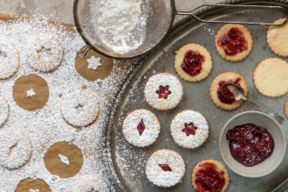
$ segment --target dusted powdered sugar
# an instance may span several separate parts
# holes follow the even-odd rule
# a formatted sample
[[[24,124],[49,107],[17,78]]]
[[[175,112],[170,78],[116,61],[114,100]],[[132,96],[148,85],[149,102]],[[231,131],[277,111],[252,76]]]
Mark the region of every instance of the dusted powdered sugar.
[[[14,169],[22,166],[27,163],[31,155],[32,151],[32,147],[29,138],[17,130],[11,130],[4,133],[0,133],[0,165],[6,168],[10,169]]]
[[[181,112],[175,116],[171,123],[171,134],[175,142],[179,145],[185,148],[189,148],[190,149],[199,147],[199,146],[205,142],[208,137],[209,131],[208,123],[207,122],[204,116],[198,112],[190,110],[186,110],[186,111]],[[188,137],[185,132],[181,131],[184,129],[184,124],[186,123],[193,123],[195,127],[197,127],[196,132],[195,130],[195,135],[190,134]]]
[[[7,119],[9,115],[9,106],[6,99],[2,96],[0,96],[0,126],[2,126],[5,122]]]
[[[181,100],[183,95],[183,88],[181,83],[174,75],[167,73],[160,73],[150,77],[144,89],[144,92],[145,98],[149,105],[159,110],[168,110],[173,108],[177,106]],[[171,94],[169,94],[167,99],[159,98],[159,96],[156,92],[158,91],[160,86],[169,86],[169,90],[171,91]]]
[[[146,35],[146,31],[147,15],[144,4],[148,4],[143,0],[90,0],[92,26],[93,24],[95,32],[99,38],[99,39],[106,48],[116,53],[122,54],[130,52],[140,47],[143,43]]]
[[[123,122],[123,132],[124,136],[128,142],[135,146],[140,147],[145,147],[151,145],[155,142],[159,135],[160,131],[160,124],[157,117],[151,112],[147,110],[143,109],[139,109],[132,112],[127,115]],[[142,134],[140,135],[138,130],[137,127],[141,121],[142,119],[145,127],[145,128]]]
[[[82,176],[79,181],[73,188],[72,192],[109,192],[109,189],[105,183],[101,178],[93,175],[85,175],[87,176]]]
[[[97,70],[98,67],[102,65],[101,60],[101,59],[102,58],[93,56],[87,60],[88,64],[88,69]]]
[[[155,152],[150,156],[146,164],[146,175],[149,180],[150,181],[154,184],[160,187],[170,187],[175,185],[182,181],[185,171],[185,165],[184,161],[180,155],[174,151],[166,149],[162,149]],[[162,164],[168,164],[171,169],[171,171],[163,171],[161,167],[159,165]]]

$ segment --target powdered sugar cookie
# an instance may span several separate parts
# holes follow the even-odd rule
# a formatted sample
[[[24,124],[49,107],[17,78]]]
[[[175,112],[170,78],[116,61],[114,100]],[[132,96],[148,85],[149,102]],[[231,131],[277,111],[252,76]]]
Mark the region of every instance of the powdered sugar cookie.
[[[19,52],[17,48],[9,41],[8,41],[6,37],[0,36],[0,79],[6,79],[10,77],[16,73],[18,71],[20,60]]]
[[[63,99],[61,103],[61,111],[62,115],[66,122],[76,127],[84,127],[89,125],[93,123],[96,119],[98,115],[99,111],[99,109],[97,101],[97,97],[96,93],[88,89],[80,89],[66,95]]]
[[[215,42],[216,48],[219,54],[225,59],[229,61],[235,62],[240,61],[247,57],[251,51],[253,46],[253,41],[252,36],[248,29],[242,25],[236,24],[226,24],[220,29],[216,35],[215,40]]]
[[[248,86],[246,81],[244,77],[237,73],[233,72],[226,72],[217,76],[212,82],[210,86],[210,96],[215,105],[220,108],[226,110],[233,110],[238,108],[242,105],[244,101],[236,101],[235,98],[234,94],[229,90],[228,86],[229,84],[233,84],[239,87],[243,90],[244,95],[247,96],[248,94]]]
[[[45,154],[44,158],[44,162],[45,166],[49,172],[53,175],[56,175],[62,178],[68,178],[72,177],[78,173],[81,169],[83,164],[84,158],[83,160],[83,155],[79,147],[71,143],[64,141],[62,142],[58,142],[49,147],[49,148]]]
[[[166,188],[174,186],[179,183],[180,183],[184,175],[185,171],[185,165],[184,161],[180,155],[176,152],[172,150],[164,149],[155,152],[151,155],[147,161],[145,171],[147,177],[149,181],[158,186]]]
[[[17,130],[12,130],[0,133],[0,165],[1,165],[6,168],[11,169],[16,169],[26,164],[30,158],[30,157],[32,153],[32,147],[30,141],[30,139],[22,133]]]
[[[288,99],[287,99],[284,105],[284,111],[287,118],[288,118]]]
[[[150,106],[156,109],[161,110],[168,110],[176,107],[180,102],[182,98],[183,94],[183,89],[182,85],[178,79],[174,76],[172,74],[166,73],[162,73],[154,75],[153,76],[149,78],[148,82],[146,84],[144,91],[145,99]]]
[[[208,124],[204,116],[198,112],[190,110],[186,110],[179,113],[175,116],[171,123],[170,128],[172,137],[175,142],[182,147],[190,149],[193,149],[198,147],[204,143],[207,139],[208,138],[209,130]]]
[[[132,112],[127,115],[123,122],[123,133],[126,140],[133,145],[137,147],[146,147],[151,145],[155,142],[159,135],[160,131],[160,124],[157,117],[151,112],[147,110],[143,109],[139,109]]]
[[[285,22],[287,23],[281,26],[270,26],[267,32],[267,42],[270,49],[276,54],[283,57],[288,57],[288,40],[287,36],[288,32],[288,22]],[[278,24],[283,23],[286,18],[280,18],[274,22],[274,24]]]
[[[21,180],[17,186],[15,192],[52,192],[49,186],[43,179],[35,178],[26,178],[22,180]]]
[[[59,38],[56,37],[51,35],[47,37],[47,33],[41,38],[39,38],[38,43],[35,49],[35,53],[30,57],[29,63],[32,68],[38,71],[43,72],[49,72],[54,70],[59,67],[63,59],[63,49],[61,46]]]
[[[175,67],[176,71],[180,77],[181,77],[185,80],[193,82],[199,81],[205,79],[209,74],[212,68],[212,60],[209,52],[203,46],[196,44],[187,44],[179,50],[177,52],[175,60]]]
[[[215,160],[204,160],[198,163],[197,163],[193,170],[192,175],[192,184],[196,192],[225,192],[229,184],[229,177],[227,172],[224,166],[219,162]]]
[[[7,119],[9,115],[9,106],[6,99],[2,96],[0,96],[0,126],[2,126],[5,122]]]
[[[257,90],[262,94],[266,96],[275,97],[281,96],[287,93],[288,91],[288,64],[286,61],[276,58],[270,58],[262,61],[256,68],[253,75],[254,83]]]
[[[92,192],[96,191],[103,192],[108,192],[110,191],[107,185],[106,184],[100,177],[92,175],[85,175],[87,176],[82,176],[80,180],[78,182],[73,188],[72,192]]]

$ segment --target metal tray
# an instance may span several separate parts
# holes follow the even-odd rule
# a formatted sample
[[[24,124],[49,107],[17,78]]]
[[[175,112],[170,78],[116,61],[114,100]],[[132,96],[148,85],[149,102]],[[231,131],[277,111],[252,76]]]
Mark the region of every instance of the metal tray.
[[[127,79],[120,92],[111,114],[108,127],[107,138],[107,145],[109,156],[111,160],[110,164],[116,191],[162,192],[193,191],[191,183],[191,175],[194,165],[199,161],[206,159],[215,159],[223,162],[219,150],[218,143],[218,139],[220,131],[225,122],[232,116],[239,112],[252,109],[256,109],[256,107],[248,103],[236,111],[228,112],[218,109],[212,102],[209,95],[210,82],[214,79],[217,74],[228,71],[235,71],[242,74],[246,79],[249,85],[249,97],[256,99],[260,103],[264,104],[283,115],[283,104],[286,96],[275,98],[270,98],[263,96],[255,89],[252,78],[252,74],[257,64],[265,58],[276,57],[269,49],[266,42],[266,35],[267,27],[259,26],[247,26],[253,35],[254,43],[253,51],[244,61],[237,63],[230,63],[221,58],[216,51],[214,43],[214,38],[215,34],[222,25],[212,24],[204,24],[197,22],[193,18],[189,18],[184,21],[176,25],[176,27],[168,37],[165,42],[153,51],[153,53],[143,60]],[[164,112],[160,112],[153,109],[145,102],[143,94],[143,88],[149,77],[155,73],[164,72],[168,72],[177,76],[174,66],[175,51],[187,43],[198,43],[206,47],[212,55],[213,61],[213,68],[212,72],[207,79],[198,83],[192,83],[186,82],[180,78],[184,88],[184,96],[182,101],[178,107],[172,110]],[[144,170],[146,159],[154,151],[163,148],[167,148],[172,149],[181,154],[185,162],[186,167],[186,171],[183,182],[172,188],[166,189],[162,189],[152,185],[146,178]],[[201,112],[207,119],[210,126],[210,134],[206,143],[199,148],[194,150],[190,150],[184,149],[176,145],[173,141],[170,134],[170,123],[173,117],[179,112],[186,109],[192,109]],[[122,132],[122,123],[127,113],[140,108],[145,108],[155,113],[159,118],[161,125],[161,132],[157,142],[150,147],[142,149],[131,146],[124,138]],[[231,179],[228,191],[239,192],[261,192],[270,191],[284,180],[288,175],[288,157],[286,156],[284,161],[278,169],[268,176],[256,179],[244,178],[234,173],[227,168]],[[252,10],[226,9],[210,8],[199,12],[198,15],[204,18],[213,19],[236,20],[240,19],[250,21],[255,19],[272,21],[281,16],[278,13],[267,10]],[[278,4],[287,5],[287,1],[244,1],[230,1],[230,3],[245,3]],[[284,127],[288,126],[285,120]]]

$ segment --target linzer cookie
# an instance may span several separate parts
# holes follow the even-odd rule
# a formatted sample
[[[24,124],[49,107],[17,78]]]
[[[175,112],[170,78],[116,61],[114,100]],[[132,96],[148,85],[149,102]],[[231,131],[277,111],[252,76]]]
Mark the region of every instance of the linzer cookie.
[[[9,106],[5,97],[1,96],[0,97],[0,127],[4,124],[7,119],[9,115]]]
[[[107,185],[106,184],[100,177],[92,175],[81,176],[80,180],[77,180],[77,184],[73,186],[73,192],[99,192],[108,192],[110,191]]]
[[[270,58],[264,60],[258,64],[254,72],[253,77],[255,86],[258,91],[262,94],[266,96],[275,97],[281,96],[287,93],[288,91],[288,64],[286,61],[276,58]]]
[[[218,52],[223,58],[229,61],[235,62],[240,61],[247,57],[251,51],[253,46],[253,41],[252,36],[248,29],[242,25],[236,24],[226,24],[219,30],[215,37],[215,45]]]
[[[180,183],[184,175],[185,171],[185,165],[184,161],[180,155],[176,152],[172,150],[167,149],[163,149],[155,152],[151,155],[147,161],[145,171],[147,177],[150,182],[159,187],[161,187],[166,188],[174,186],[179,183]]]
[[[123,132],[124,136],[128,142],[137,147],[146,147],[151,145],[155,142],[159,135],[160,131],[160,124],[157,117],[151,112],[147,110],[143,109],[139,109],[132,112],[127,115],[123,122]]]
[[[167,73],[161,73],[159,74],[153,75],[153,76],[149,78],[144,89],[144,91],[145,99],[150,106],[158,110],[167,110],[175,108],[180,102],[182,98],[183,94],[183,88],[181,83],[176,77],[171,74]]]
[[[49,186],[43,179],[35,178],[26,178],[22,180],[21,180],[17,186],[15,192],[52,192],[52,191]]]
[[[49,97],[49,88],[47,82],[41,77],[37,75],[33,74],[31,74],[31,75],[19,77],[14,84],[13,89],[13,98],[17,105],[26,110],[31,111],[35,111],[35,110],[43,108],[47,102]]]
[[[204,116],[198,112],[190,110],[186,110],[179,113],[175,116],[171,123],[170,128],[172,137],[175,142],[180,146],[185,148],[192,149],[196,148],[203,144],[206,140],[208,138],[209,130],[208,124]]]
[[[287,21],[284,25],[280,26],[270,26],[267,32],[267,42],[270,49],[276,54],[283,57],[288,57],[288,40],[287,36],[288,32],[288,23]],[[274,22],[274,24],[278,24],[283,23],[284,20],[288,18],[280,18]]]
[[[209,74],[212,68],[212,60],[209,52],[203,46],[196,44],[188,44],[178,50],[176,55],[175,62],[175,69],[179,76],[185,80],[193,82],[199,81],[205,79]]]
[[[44,162],[47,169],[52,175],[56,175],[62,178],[68,178],[72,177],[78,173],[81,169],[84,161],[82,152],[81,151],[77,146],[71,143],[63,141],[64,142],[58,142],[49,147],[44,157]]]
[[[194,167],[192,174],[192,184],[196,192],[225,192],[229,184],[229,177],[227,172],[224,166],[219,162],[215,160],[204,160],[200,162]]]
[[[246,96],[248,95],[248,88],[246,80],[240,74],[233,72],[226,72],[217,76],[212,82],[210,86],[210,96],[214,104],[218,107],[225,110],[233,110],[238,108],[242,105],[244,101],[241,100],[239,101],[236,100],[234,94],[229,90],[228,85],[232,84],[239,87],[243,92],[245,97]]]

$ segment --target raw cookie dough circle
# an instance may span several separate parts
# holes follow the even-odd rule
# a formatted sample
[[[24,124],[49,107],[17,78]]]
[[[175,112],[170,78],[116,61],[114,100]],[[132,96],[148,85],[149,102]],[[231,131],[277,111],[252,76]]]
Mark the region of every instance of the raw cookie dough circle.
[[[106,184],[100,177],[92,175],[85,175],[87,176],[82,176],[76,185],[74,185],[73,190],[73,192],[95,192],[93,191],[100,192],[108,192],[110,191],[107,185]]]
[[[144,91],[145,99],[150,106],[158,110],[168,110],[176,107],[180,102],[182,98],[183,94],[183,88],[181,83],[174,75],[167,73],[162,73],[151,76],[145,86]],[[160,99],[158,92],[162,93],[162,91],[169,94],[167,94],[163,96],[167,96],[166,99],[162,97]]]
[[[18,70],[20,61],[19,51],[18,50],[12,43],[5,39],[3,38],[7,38],[1,36],[0,39],[0,79],[6,79],[10,77],[15,74]]]
[[[61,103],[61,112],[63,117],[65,121],[73,126],[78,127],[84,127],[89,125],[93,123],[97,118],[99,111],[99,109],[97,101],[98,95],[94,92],[91,90],[82,88],[70,93],[63,97],[63,99]]]
[[[0,127],[5,123],[9,115],[9,106],[6,99],[2,96],[0,96]]]
[[[196,175],[198,172],[198,171],[202,169],[203,164],[210,163],[208,164],[212,164],[216,167],[216,171],[220,173],[220,174],[223,173],[223,178],[224,176],[225,183],[221,191],[218,192],[225,192],[229,184],[229,176],[223,164],[215,160],[204,160],[199,162],[198,162],[194,168],[192,174],[192,184],[196,192],[203,192],[203,190],[199,189],[197,184],[196,181],[197,178]],[[215,191],[217,191],[216,188]]]
[[[47,37],[47,36],[48,35],[44,34],[42,35],[44,36],[39,39],[39,44],[37,45],[35,49],[35,53],[30,56],[29,62],[30,66],[35,70],[42,72],[49,72],[54,70],[59,67],[59,66],[63,60],[63,56],[64,54],[62,46],[61,46],[59,38],[57,37],[52,36],[52,35]]]
[[[253,40],[252,36],[250,32],[247,28],[242,25],[236,24],[226,24],[218,31],[215,37],[215,45],[218,53],[226,60],[234,62],[240,61],[247,57],[250,53],[252,50],[253,44]],[[234,55],[227,55],[222,47],[218,45],[218,40],[228,33],[228,31],[232,28],[237,28],[242,32],[245,39],[247,43],[247,49],[241,52]]]
[[[262,94],[266,96],[275,97],[281,96],[287,93],[288,91],[288,64],[286,61],[276,58],[271,58],[263,60],[258,66],[257,66],[253,76],[255,86],[258,91]]]
[[[78,73],[84,78],[89,81],[94,81],[100,79],[102,80],[109,76],[110,72],[111,73],[113,66],[113,59],[106,57],[90,49],[84,57],[85,58],[81,58],[77,53],[75,60],[75,67]],[[89,66],[89,62],[87,62],[92,60],[90,59],[100,59],[101,65],[94,69],[90,67]]]
[[[63,141],[64,142],[58,142],[49,147],[44,157],[44,162],[47,169],[52,175],[56,175],[62,178],[68,178],[72,177],[78,173],[82,167],[83,163],[83,155],[80,149],[75,145],[71,143]],[[61,156],[65,157],[67,158],[67,162],[62,162],[61,160]]]
[[[177,51],[176,57],[175,60],[175,67],[176,71],[181,78],[188,81],[195,82],[200,81],[204,79],[208,76],[211,71],[212,67],[212,61],[210,53],[207,50],[207,49],[200,45],[196,44],[188,44],[186,45]],[[192,76],[185,72],[181,66],[184,58],[185,58],[185,54],[189,51],[197,52],[200,54],[204,57],[204,61],[202,64],[202,68],[200,73],[194,76]]]
[[[234,81],[238,78],[242,79],[239,82],[240,85],[244,92],[244,95],[247,96],[248,94],[248,86],[246,81],[244,77],[237,73],[233,72],[224,72],[226,73],[219,74],[212,82],[210,86],[210,96],[214,104],[218,107],[225,110],[234,110],[240,107],[244,102],[243,100],[241,101],[235,101],[231,104],[227,104],[222,102],[218,97],[217,92],[219,86],[219,82],[222,81],[228,82],[230,81]]]
[[[43,108],[47,102],[49,97],[49,88],[47,82],[41,77],[37,75],[33,74],[31,74],[31,75],[19,77],[14,84],[13,89],[13,98],[17,105],[26,110],[31,111],[35,111],[35,110]],[[35,95],[28,98],[27,91],[32,90],[35,92]]]
[[[288,22],[287,22],[282,26],[270,26],[267,32],[267,42],[270,49],[276,54],[283,57],[288,57],[288,40],[287,36],[288,32]],[[282,23],[285,19],[286,18],[280,18],[274,22],[274,24],[278,24]]]
[[[126,140],[131,144],[137,147],[146,147],[152,145],[157,139],[159,135],[160,131],[160,124],[158,118],[151,112],[147,110],[143,109],[139,109],[132,112],[127,115],[123,122],[123,133]]]
[[[180,183],[184,175],[185,171],[185,165],[184,161],[180,155],[176,152],[172,150],[167,149],[163,149],[155,152],[151,155],[147,161],[145,171],[148,180],[157,186],[166,188],[174,186],[179,183]]]
[[[288,118],[288,99],[287,99],[284,105],[284,111],[287,118]]]
[[[0,165],[6,168],[11,169],[16,169],[26,164],[30,158],[32,153],[32,148],[31,143],[29,138],[17,130],[10,131],[0,133]]]
[[[37,178],[38,179],[30,178],[26,178],[22,180],[21,180],[17,186],[15,192],[33,192],[31,191],[40,192],[52,192],[49,186],[44,180]]]
[[[185,148],[192,149],[196,148],[200,146],[207,140],[209,132],[209,127],[207,122],[204,116],[198,112],[190,110],[186,110],[179,113],[175,116],[171,123],[170,128],[172,137],[176,144],[180,146]]]

